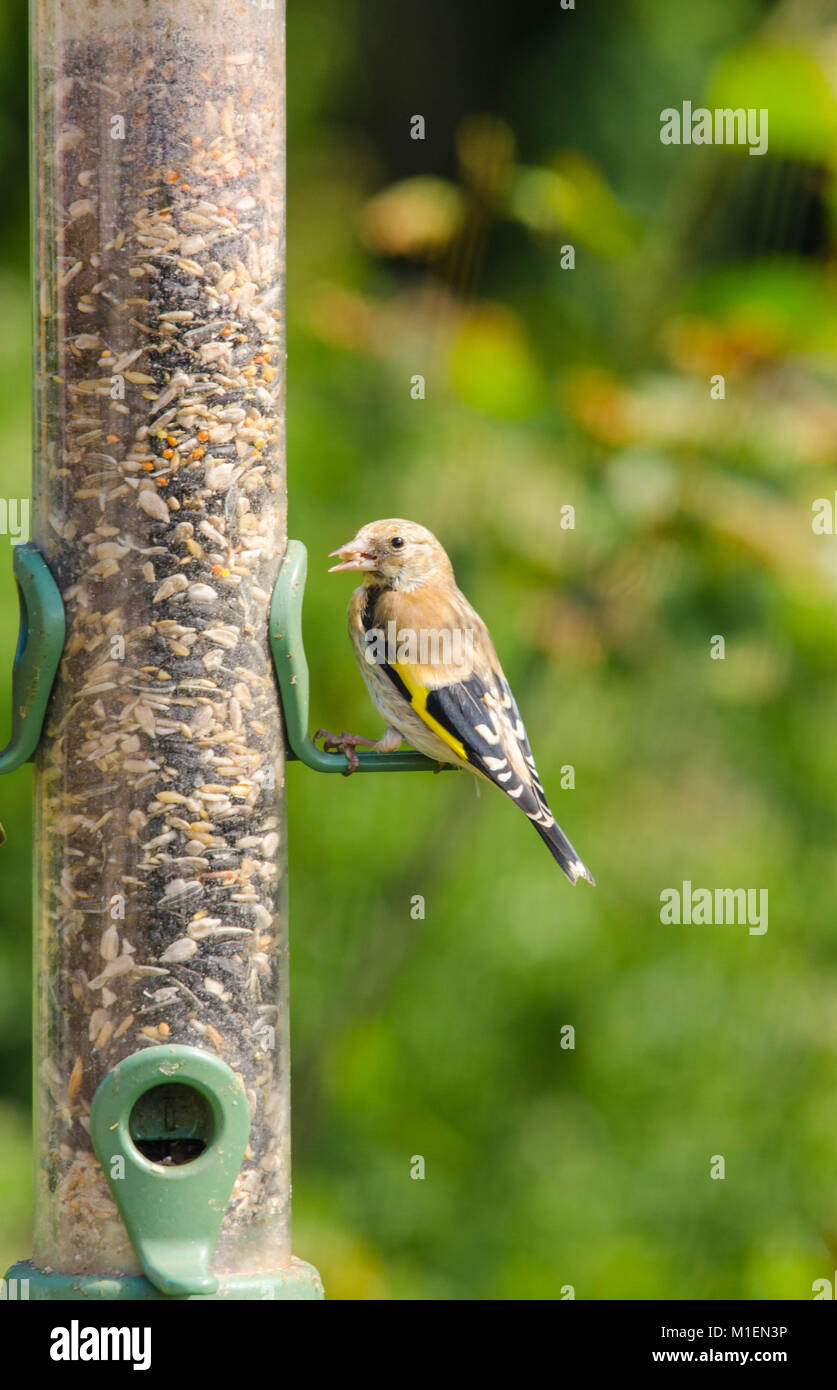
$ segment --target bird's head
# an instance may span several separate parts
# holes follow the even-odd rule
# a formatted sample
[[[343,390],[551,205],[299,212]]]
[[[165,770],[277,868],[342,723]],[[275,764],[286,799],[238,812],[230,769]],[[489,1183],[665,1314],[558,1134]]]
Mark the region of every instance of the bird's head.
[[[362,571],[365,575],[365,582],[375,585],[382,584],[407,591],[418,588],[429,582],[450,582],[453,578],[452,568],[443,547],[431,532],[418,524],[402,519],[388,519],[372,522],[363,527],[352,540],[331,553],[331,558],[338,557],[341,561],[328,571]]]

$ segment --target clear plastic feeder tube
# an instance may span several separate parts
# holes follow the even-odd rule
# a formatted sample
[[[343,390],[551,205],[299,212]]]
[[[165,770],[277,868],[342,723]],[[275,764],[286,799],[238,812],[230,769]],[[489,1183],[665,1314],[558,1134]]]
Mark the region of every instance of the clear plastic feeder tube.
[[[38,1098],[35,1263],[71,1272],[140,1271],[91,1145],[88,1109],[99,1082],[121,1059],[147,1046],[180,1042],[216,1053],[243,1080],[252,1114],[251,1140],[222,1227],[213,1266],[217,1274],[276,1269],[290,1259],[284,780],[280,716],[268,645],[268,603],[286,541],[284,457],[284,64],[282,0],[32,0],[35,335],[35,540],[52,568],[66,607],[67,641],[36,764],[36,1083]]]

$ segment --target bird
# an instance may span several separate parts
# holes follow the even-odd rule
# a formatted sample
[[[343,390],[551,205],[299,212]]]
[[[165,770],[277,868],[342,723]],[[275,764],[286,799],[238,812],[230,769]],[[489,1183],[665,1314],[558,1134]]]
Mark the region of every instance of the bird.
[[[328,557],[339,561],[328,572],[361,572],[364,580],[352,594],[348,610],[348,629],[355,655],[371,699],[386,722],[386,731],[379,740],[318,729],[325,751],[342,750],[348,759],[347,775],[358,768],[357,747],[366,746],[380,753],[393,752],[404,741],[441,765],[451,763],[495,785],[525,813],[573,886],[580,878],[594,886],[594,878],[556,821],[544,792],[518,708],[486,626],[459,588],[447,553],[435,535],[425,527],[405,519],[391,518],[368,523]]]

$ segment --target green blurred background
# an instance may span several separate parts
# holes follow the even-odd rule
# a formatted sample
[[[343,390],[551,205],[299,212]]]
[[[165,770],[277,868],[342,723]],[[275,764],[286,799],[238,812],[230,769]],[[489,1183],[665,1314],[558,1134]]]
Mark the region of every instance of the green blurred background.
[[[682,7],[655,0],[580,0],[573,12],[550,0],[427,0],[418,8],[376,0],[292,1],[289,19],[289,529],[310,547],[306,620],[317,723],[378,733],[344,634],[348,579],[325,576],[326,553],[375,516],[404,515],[432,527],[451,551],[460,583],[492,628],[557,815],[599,881],[572,891],[537,838],[507,801],[461,776],[333,779],[290,768],[296,1252],[319,1266],[332,1299],[553,1299],[571,1284],[577,1298],[810,1298],[812,1280],[833,1275],[837,1250],[837,733],[837,540],[811,532],[812,501],[835,496],[837,452],[837,6],[817,0],[708,0]],[[29,1252],[30,782],[28,767],[1,781],[0,813],[10,840],[0,851],[0,1266]],[[0,401],[3,495],[29,495],[25,3],[6,0],[0,15]],[[769,108],[769,153],[661,145],[659,111],[682,103]],[[769,929],[662,926],[659,893],[682,884],[769,889]],[[5,711],[17,618],[8,538],[0,538],[0,711]],[[426,140],[410,140],[410,116],[425,115]],[[711,1156],[725,1156],[726,1180],[709,1179]],[[726,660],[710,660],[712,636],[725,636]],[[426,919],[410,918],[412,895],[425,895]],[[727,398],[710,399],[710,377],[721,373]],[[410,398],[413,375],[426,377],[426,400]],[[425,1157],[425,1180],[410,1179],[412,1156]],[[575,507],[575,530],[558,526],[565,504]],[[575,789],[560,788],[563,765],[575,766]],[[575,1027],[575,1050],[560,1047],[564,1025]]]

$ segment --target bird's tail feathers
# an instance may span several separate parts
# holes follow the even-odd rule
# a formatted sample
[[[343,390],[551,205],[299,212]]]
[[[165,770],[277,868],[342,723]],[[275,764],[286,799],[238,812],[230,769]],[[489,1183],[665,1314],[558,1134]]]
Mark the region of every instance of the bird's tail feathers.
[[[595,879],[559,826],[554,820],[551,825],[545,825],[532,817],[533,825],[550,850],[553,856],[573,886],[580,877],[595,887]]]

